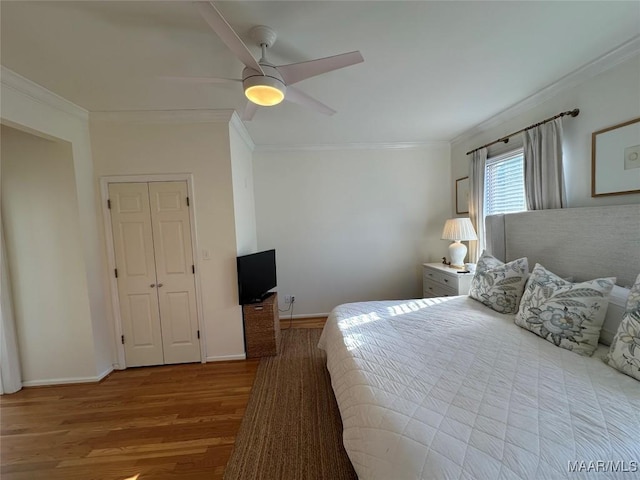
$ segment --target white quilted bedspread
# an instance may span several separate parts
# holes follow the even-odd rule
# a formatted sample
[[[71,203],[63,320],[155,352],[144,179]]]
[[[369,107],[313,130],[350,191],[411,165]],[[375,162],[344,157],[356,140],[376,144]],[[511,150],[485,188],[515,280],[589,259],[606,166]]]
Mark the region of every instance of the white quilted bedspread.
[[[343,422],[343,442],[360,480],[447,479],[640,478],[640,383],[606,365],[601,358],[607,350],[602,346],[593,358],[586,358],[556,346],[513,324],[513,316],[498,314],[468,297],[451,297],[439,299],[345,304],[335,308],[327,322],[319,344],[327,353],[327,365]]]

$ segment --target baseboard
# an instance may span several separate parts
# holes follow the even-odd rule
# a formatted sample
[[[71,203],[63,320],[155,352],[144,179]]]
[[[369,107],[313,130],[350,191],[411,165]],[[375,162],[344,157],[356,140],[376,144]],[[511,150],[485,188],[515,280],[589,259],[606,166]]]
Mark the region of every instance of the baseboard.
[[[108,367],[105,371],[97,376],[97,381],[101,381],[114,371],[114,365]]]
[[[113,367],[110,367],[99,375],[90,377],[78,377],[58,378],[38,380],[23,381],[22,383],[23,387],[48,386],[53,385],[73,384],[90,383],[96,383],[100,381],[113,371]]]
[[[206,357],[206,361],[209,362],[232,361],[235,360],[243,360],[247,359],[245,354],[241,354],[239,355],[230,355],[214,356],[210,356]]]

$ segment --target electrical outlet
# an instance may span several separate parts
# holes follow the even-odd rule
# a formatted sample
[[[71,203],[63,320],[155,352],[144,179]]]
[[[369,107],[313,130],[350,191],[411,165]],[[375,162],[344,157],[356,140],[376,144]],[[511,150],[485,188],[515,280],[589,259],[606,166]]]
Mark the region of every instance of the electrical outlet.
[[[290,299],[290,303],[295,303],[295,296],[292,295]]]
[[[290,304],[292,301],[292,296],[290,295],[286,295],[285,294],[284,299],[285,304]]]

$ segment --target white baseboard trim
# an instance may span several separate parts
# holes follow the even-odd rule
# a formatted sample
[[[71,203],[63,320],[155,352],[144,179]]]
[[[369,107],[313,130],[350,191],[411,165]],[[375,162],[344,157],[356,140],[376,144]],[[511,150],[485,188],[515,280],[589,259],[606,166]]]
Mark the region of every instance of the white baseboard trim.
[[[111,365],[113,366],[108,367],[105,371],[97,376],[97,381],[101,381],[103,379],[115,370],[114,365]]]
[[[245,354],[241,354],[239,355],[230,355],[214,356],[210,356],[206,357],[206,361],[209,362],[232,361],[233,360],[243,360],[247,359]]]
[[[311,318],[328,317],[330,313],[316,313],[300,314],[296,314],[292,316],[289,315],[285,313],[280,313],[280,321],[284,321],[289,319],[291,318],[295,320],[296,319],[304,319]]]
[[[88,383],[96,383],[104,378],[113,371],[113,367],[110,367],[102,373],[96,376],[88,377],[76,377],[58,378],[35,380],[23,381],[22,384],[25,387],[37,386],[60,385],[65,384]]]

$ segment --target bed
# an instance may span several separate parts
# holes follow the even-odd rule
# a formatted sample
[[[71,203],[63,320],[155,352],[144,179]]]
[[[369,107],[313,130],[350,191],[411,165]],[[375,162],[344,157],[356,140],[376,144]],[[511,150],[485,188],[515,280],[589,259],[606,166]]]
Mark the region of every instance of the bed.
[[[640,472],[640,382],[604,364],[608,347],[602,344],[590,358],[559,347],[514,324],[514,315],[498,313],[467,296],[441,298],[345,304],[334,309],[326,323],[319,346],[327,352],[327,365],[343,422],[343,443],[360,479],[504,479],[583,478],[632,478]],[[618,206],[531,212],[488,219],[489,249],[506,262],[525,252],[530,258],[529,264],[544,263],[564,276],[573,275],[577,282],[601,276],[617,276],[619,285],[631,285],[640,269],[640,207]],[[592,232],[580,248],[588,254],[572,253],[571,243],[586,231]],[[600,338],[607,341],[618,327],[611,317]],[[631,258],[623,258],[616,246],[633,247]],[[612,240],[608,233],[613,226],[618,235]]]

